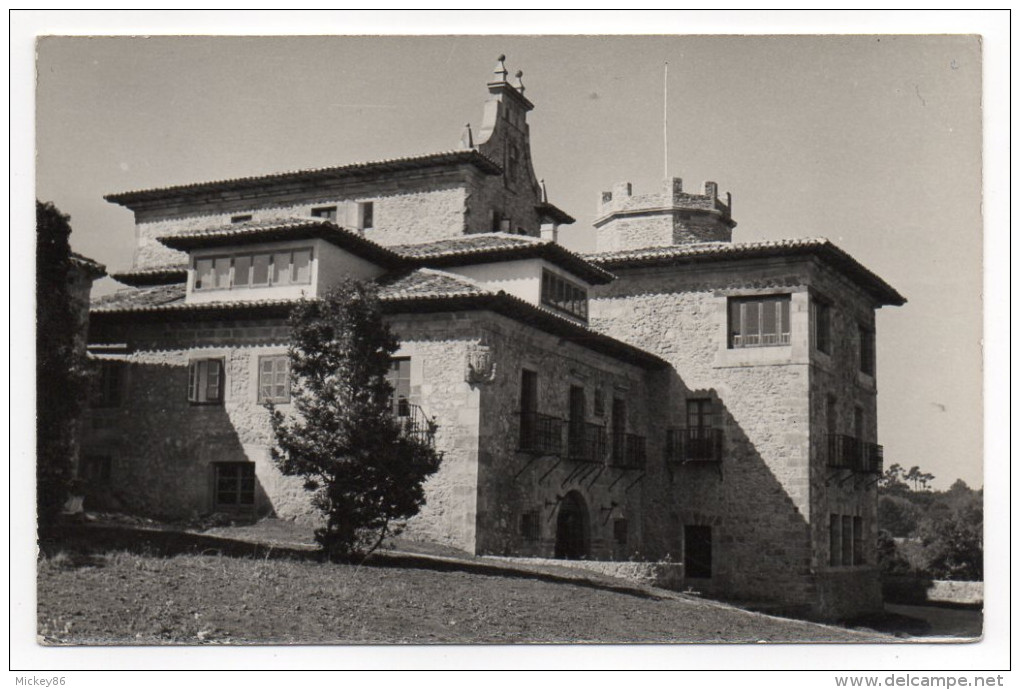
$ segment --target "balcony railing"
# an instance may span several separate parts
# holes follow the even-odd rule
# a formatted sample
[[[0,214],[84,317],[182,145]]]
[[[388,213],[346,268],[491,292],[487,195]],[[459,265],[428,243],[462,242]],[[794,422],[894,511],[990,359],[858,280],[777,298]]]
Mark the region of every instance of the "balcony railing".
[[[432,447],[435,441],[435,433],[437,426],[433,419],[428,417],[420,406],[410,403],[405,399],[401,398],[393,404],[393,413],[400,428],[400,433],[402,437],[415,440]]]
[[[732,348],[743,348],[764,347],[784,345],[790,344],[790,332],[784,333],[738,334],[732,334]]]
[[[521,412],[520,417],[519,451],[541,455],[560,455],[562,451],[562,436],[563,420],[559,418],[534,412]]]
[[[612,441],[612,452],[610,456],[610,466],[625,469],[643,469],[646,464],[646,438],[635,434],[623,433],[613,434]]]
[[[607,448],[607,432],[604,426],[586,422],[570,422],[568,426],[568,458],[580,462],[601,463],[605,461]]]
[[[667,433],[667,457],[670,462],[675,463],[701,462],[718,463],[722,461],[722,429],[699,427],[679,428],[669,429]]]
[[[881,445],[864,441],[852,436],[840,434],[829,434],[827,442],[827,463],[829,467],[844,469],[849,469],[855,472],[881,474],[883,470],[883,449]]]

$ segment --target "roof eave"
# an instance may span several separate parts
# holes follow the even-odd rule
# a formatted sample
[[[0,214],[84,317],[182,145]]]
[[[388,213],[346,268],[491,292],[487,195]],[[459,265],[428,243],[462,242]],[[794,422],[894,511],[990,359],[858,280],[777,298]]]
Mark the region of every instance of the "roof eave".
[[[440,166],[473,165],[487,175],[501,175],[503,167],[477,150],[470,149],[399,159],[366,162],[327,168],[294,171],[249,177],[131,191],[104,195],[104,200],[132,209],[146,203],[204,196],[211,193],[254,189],[273,183],[319,179],[333,179],[354,178]]]

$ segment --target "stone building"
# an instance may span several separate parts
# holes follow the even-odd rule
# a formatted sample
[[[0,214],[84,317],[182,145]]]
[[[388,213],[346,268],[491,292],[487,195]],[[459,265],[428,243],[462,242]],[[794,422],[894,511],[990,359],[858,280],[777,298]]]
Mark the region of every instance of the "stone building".
[[[108,195],[135,214],[137,245],[132,269],[113,275],[130,288],[93,301],[89,351],[103,362],[103,383],[91,409],[85,453],[109,470],[91,487],[90,504],[172,518],[215,512],[314,520],[300,481],[280,475],[270,460],[271,434],[265,403],[289,404],[286,315],[296,299],[315,298],[343,276],[378,282],[388,321],[402,343],[393,360],[394,412],[412,424],[433,417],[443,465],[427,486],[427,506],[408,526],[408,535],[484,554],[613,560],[666,559],[682,562],[687,584],[725,596],[771,602],[823,616],[849,616],[880,605],[875,554],[875,483],[882,467],[875,420],[874,308],[905,301],[890,286],[826,240],[732,243],[731,199],[721,200],[713,182],[700,194],[685,193],[679,179],[669,180],[660,194],[633,196],[628,184],[601,195],[596,253],[582,256],[557,243],[558,226],[574,220],[550,202],[532,167],[527,116],[532,109],[519,78],[512,84],[500,58],[477,136],[468,126],[457,150],[430,155]]]

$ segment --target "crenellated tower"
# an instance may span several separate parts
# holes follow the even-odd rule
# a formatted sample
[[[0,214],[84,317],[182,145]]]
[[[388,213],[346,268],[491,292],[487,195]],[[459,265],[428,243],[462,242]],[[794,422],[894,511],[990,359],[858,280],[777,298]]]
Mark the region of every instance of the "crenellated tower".
[[[732,201],[728,192],[724,201],[720,199],[716,182],[705,182],[702,194],[685,192],[681,178],[666,179],[660,192],[634,196],[630,182],[619,183],[610,191],[601,192],[597,217],[594,222],[598,252],[710,242],[730,242],[735,224],[731,216]]]

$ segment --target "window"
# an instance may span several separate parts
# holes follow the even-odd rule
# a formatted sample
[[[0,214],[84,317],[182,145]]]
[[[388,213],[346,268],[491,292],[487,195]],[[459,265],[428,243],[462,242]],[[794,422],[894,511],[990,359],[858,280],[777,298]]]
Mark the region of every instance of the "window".
[[[541,533],[541,524],[540,515],[537,509],[521,514],[520,526],[521,536],[526,540],[532,541],[540,539]]]
[[[864,554],[863,524],[861,517],[855,516],[853,519],[853,563],[856,565],[861,565],[865,563]]]
[[[568,452],[571,458],[586,458],[585,445],[586,401],[584,388],[579,386],[571,386],[569,390],[568,407],[569,414],[568,423]]]
[[[601,418],[605,416],[605,403],[603,389],[601,388],[596,388],[594,392],[593,408],[593,415],[596,417]]]
[[[255,484],[255,468],[254,463],[242,462],[234,462],[230,463],[214,463],[215,483],[215,504],[217,508],[234,508],[254,506]]]
[[[374,206],[373,202],[358,202],[358,228],[363,230],[372,229],[374,228]]]
[[[859,326],[859,342],[860,364],[860,371],[870,376],[875,376],[875,335],[874,331],[864,326]]]
[[[771,295],[767,296],[729,299],[728,308],[729,315],[728,348],[743,348],[788,345],[790,341],[790,295]]]
[[[197,258],[194,263],[195,273],[194,290],[233,289],[274,285],[305,284],[311,283],[311,266],[312,250],[308,248],[292,250],[285,250],[269,253]]]
[[[288,355],[275,355],[259,357],[259,378],[258,401],[262,403],[290,403],[290,390],[289,359]]]
[[[614,461],[624,461],[626,453],[626,431],[627,425],[626,408],[626,404],[624,400],[615,397],[612,402],[612,415],[611,419],[612,435],[612,453]]]
[[[815,299],[811,303],[813,328],[812,334],[815,348],[820,351],[826,354],[831,354],[831,305],[823,301]]]
[[[686,403],[687,423],[684,439],[684,461],[710,461],[717,462],[721,461],[721,432],[714,429],[714,417],[715,407],[711,398],[689,398]]]
[[[393,389],[392,410],[395,415],[401,417],[410,416],[410,358],[392,358],[389,371],[386,377]]]
[[[686,578],[710,578],[712,570],[712,546],[711,527],[699,525],[684,525],[684,564]]]
[[[112,458],[107,455],[85,455],[82,460],[79,473],[80,477],[91,482],[108,482],[111,478],[112,470]]]
[[[311,209],[311,215],[313,218],[317,218],[328,221],[333,223],[337,223],[338,211],[337,206],[330,206]]]
[[[628,522],[626,518],[616,518],[613,523],[613,528],[614,540],[617,544],[626,545],[628,538]]]
[[[588,319],[587,289],[564,278],[559,275],[543,269],[541,292],[541,303],[584,320]]]
[[[231,223],[241,223],[251,221],[254,217],[250,214],[244,214],[240,215],[235,215],[231,217]]]
[[[829,537],[829,566],[840,566],[842,562],[841,535],[841,522],[839,514],[830,514]]]
[[[219,359],[202,359],[191,362],[189,369],[189,378],[188,401],[195,404],[221,404],[223,397],[223,361]]]
[[[844,515],[842,518],[842,538],[841,542],[842,550],[842,563],[846,566],[853,565],[853,540],[852,517]]]
[[[98,408],[111,408],[118,407],[122,404],[123,380],[124,363],[116,361],[100,361],[99,372],[97,386],[94,392],[93,407]]]
[[[831,514],[829,529],[829,566],[848,566],[861,565],[865,563],[864,546],[863,521],[861,517],[835,514]]]

